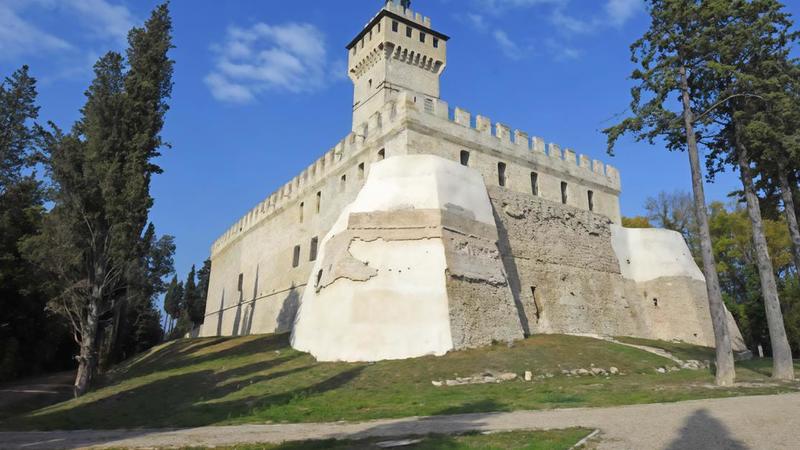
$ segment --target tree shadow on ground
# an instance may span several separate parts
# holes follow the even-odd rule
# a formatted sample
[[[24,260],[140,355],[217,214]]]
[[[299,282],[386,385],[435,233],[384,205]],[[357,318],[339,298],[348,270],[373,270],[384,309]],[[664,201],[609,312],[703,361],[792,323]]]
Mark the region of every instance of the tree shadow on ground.
[[[680,436],[669,445],[668,450],[687,450],[692,449],[719,450],[747,450],[748,448],[745,444],[737,440],[723,423],[711,416],[708,411],[704,409],[700,409],[690,416],[680,431]]]
[[[211,338],[206,342],[198,345],[192,340],[186,340],[160,350],[143,360],[136,366],[130,367],[126,376],[136,376],[200,365],[218,359],[221,353],[225,352],[225,358],[237,358],[251,356],[262,353],[267,353],[282,350],[289,350],[289,334],[270,334],[251,339],[232,347],[223,345],[228,341],[239,338]],[[215,351],[209,351],[200,356],[196,354],[202,351],[217,346],[221,347]]]
[[[22,421],[23,427],[28,428],[42,424],[48,428],[72,429],[81,428],[105,429],[147,427],[156,428],[208,426],[254,414],[256,410],[289,404],[293,401],[337,389],[357,377],[366,366],[354,367],[312,384],[298,386],[289,381],[282,392],[279,387],[265,394],[263,386],[254,388],[252,395],[246,395],[252,386],[277,380],[283,380],[313,368],[310,364],[297,365],[295,360],[303,355],[298,353],[226,370],[201,370],[172,376],[135,387],[93,401],[38,414]],[[282,367],[291,362],[296,363],[289,367]]]

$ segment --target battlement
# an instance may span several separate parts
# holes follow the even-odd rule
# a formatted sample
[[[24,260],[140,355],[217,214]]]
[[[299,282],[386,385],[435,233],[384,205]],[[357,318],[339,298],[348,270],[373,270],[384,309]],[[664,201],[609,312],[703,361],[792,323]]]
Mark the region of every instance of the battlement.
[[[382,9],[402,16],[424,27],[429,28],[431,27],[431,21],[430,17],[424,16],[420,13],[414,11],[410,8],[404,8],[398,3],[388,1]]]
[[[403,92],[398,95],[397,100],[386,103],[381,111],[377,112],[305,169],[257,205],[226,231],[212,246],[212,256],[248,230],[284,209],[288,205],[295,205],[299,199],[327,180],[330,175],[346,168],[363,149],[376,139],[412,120],[414,116],[427,125],[435,124],[433,118],[445,123],[469,129],[472,135],[467,138],[472,142],[483,144],[500,153],[532,160],[538,164],[550,167],[556,172],[564,172],[605,187],[617,193],[620,189],[620,176],[617,169],[598,160],[594,160],[585,155],[579,155],[570,148],[562,149],[558,144],[548,143],[542,138],[534,136],[501,123],[493,123],[489,118],[480,115],[472,116],[467,110],[457,107],[451,109],[445,101],[431,99],[418,99],[412,94]]]
[[[560,171],[566,170],[578,176],[605,186],[618,193],[621,187],[620,174],[616,168],[582,154],[577,154],[572,148],[563,148],[557,143],[548,143],[542,138],[514,128],[502,123],[494,123],[486,116],[472,114],[463,108],[457,107],[452,108],[443,100],[426,98],[420,99],[408,94],[401,94],[401,98],[413,105],[413,110],[471,130],[473,134],[469,139],[486,143],[500,152],[528,159],[536,159],[542,162],[540,156],[548,156],[547,164]],[[422,103],[421,107],[417,108],[417,103]]]

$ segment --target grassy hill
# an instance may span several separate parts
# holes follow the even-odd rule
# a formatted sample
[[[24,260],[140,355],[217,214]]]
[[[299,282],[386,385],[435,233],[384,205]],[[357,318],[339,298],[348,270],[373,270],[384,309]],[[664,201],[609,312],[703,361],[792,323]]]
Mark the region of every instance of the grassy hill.
[[[348,421],[408,416],[661,402],[698,398],[797,391],[797,383],[773,384],[768,378],[770,362],[766,360],[739,363],[739,380],[748,382],[734,388],[714,388],[709,370],[657,373],[655,368],[675,365],[673,361],[641,350],[596,339],[571,336],[535,336],[512,346],[502,345],[432,357],[368,364],[318,363],[309,355],[290,349],[287,335],[267,335],[236,338],[215,338],[178,341],[159,346],[113,370],[98,388],[83,397],[3,420],[0,429],[56,429],[166,427],[275,422]],[[430,381],[450,379],[488,372],[513,372],[521,375],[528,369],[541,378],[528,383],[518,379],[498,384],[435,387]],[[622,374],[615,376],[566,377],[561,371],[592,367],[618,368]],[[681,345],[647,342],[694,357],[713,357],[710,349]]]

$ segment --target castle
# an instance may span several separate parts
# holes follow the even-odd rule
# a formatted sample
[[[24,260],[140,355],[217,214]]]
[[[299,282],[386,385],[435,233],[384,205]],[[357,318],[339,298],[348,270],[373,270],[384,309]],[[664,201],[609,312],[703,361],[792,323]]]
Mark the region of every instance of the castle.
[[[200,336],[223,336],[292,331],[291,345],[322,360],[365,361],[407,358],[515,340],[540,332],[644,337],[714,346],[704,279],[680,234],[659,229],[626,229],[620,226],[620,175],[615,168],[529,134],[448,104],[440,98],[440,78],[447,65],[447,36],[433,29],[429,18],[390,0],[349,44],[348,74],[354,85],[353,130],[324,155],[241,218],[214,243],[211,250],[212,267],[205,320]],[[729,314],[729,325],[736,349],[743,349],[742,337]]]

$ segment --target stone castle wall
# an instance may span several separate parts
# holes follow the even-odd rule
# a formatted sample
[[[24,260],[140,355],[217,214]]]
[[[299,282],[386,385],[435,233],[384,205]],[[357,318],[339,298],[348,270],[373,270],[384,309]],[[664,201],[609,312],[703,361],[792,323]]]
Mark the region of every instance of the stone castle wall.
[[[488,119],[478,115],[474,120],[461,108],[450,109],[445,102],[420,98],[404,93],[377,113],[305,170],[250,211],[217,240],[212,247],[212,270],[205,322],[201,330],[202,336],[247,334],[289,330],[293,325],[295,312],[313,266],[311,255],[312,240],[316,239],[317,247],[344,207],[354,200],[374,163],[384,158],[409,154],[433,154],[458,162],[463,151],[470,152],[468,165],[481,173],[487,186],[496,186],[499,182],[498,163],[506,164],[505,189],[533,197],[530,172],[538,173],[538,197],[555,202],[561,202],[561,182],[567,182],[567,204],[588,211],[588,190],[593,192],[594,210],[612,222],[619,222],[619,175],[615,169],[551,144],[546,150],[543,140],[519,131],[511,133],[509,128],[501,124],[492,125]],[[298,266],[293,267],[295,250],[299,246]],[[452,289],[468,289],[469,285],[458,287],[453,284]]]

